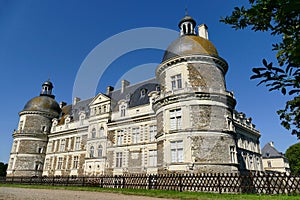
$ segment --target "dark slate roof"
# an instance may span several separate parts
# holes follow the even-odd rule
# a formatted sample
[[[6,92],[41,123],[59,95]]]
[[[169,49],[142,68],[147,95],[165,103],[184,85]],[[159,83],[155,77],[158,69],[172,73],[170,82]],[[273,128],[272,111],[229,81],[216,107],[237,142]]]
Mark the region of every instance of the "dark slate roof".
[[[141,105],[144,105],[149,103],[149,99],[148,94],[152,91],[156,90],[156,87],[159,86],[158,82],[155,77],[151,79],[147,80],[136,84],[127,86],[124,92],[122,93],[121,94],[121,89],[116,90],[111,93],[110,97],[115,102],[112,102],[112,110],[116,110],[118,106],[117,107],[117,102],[123,99],[128,100],[129,100],[129,107],[133,107]],[[95,97],[88,99],[79,101],[74,105],[67,105],[62,108],[62,110],[59,124],[63,124],[65,119],[66,115],[70,115],[71,116],[73,121],[78,121],[79,119],[79,112],[81,111],[85,111],[87,119],[90,115],[89,105],[94,98]],[[142,99],[140,95],[142,88],[146,90],[145,96]]]
[[[152,91],[156,91],[157,90],[157,86],[159,86],[159,84],[157,83],[147,83],[137,88],[131,96],[130,94],[129,107],[129,108],[137,106],[144,105],[149,103],[149,98],[148,94]],[[144,93],[142,96],[142,92],[144,92]]]
[[[79,119],[79,112],[81,111],[85,111],[86,115],[86,117],[89,117],[90,115],[89,105],[93,99],[94,98],[89,98],[91,99],[82,100],[78,102],[74,105],[67,105],[62,108],[62,110],[59,124],[63,124],[67,114],[71,116],[73,121],[78,121]]]
[[[136,94],[140,92],[138,91],[144,88],[147,89],[147,93],[146,95],[147,97],[148,93],[154,90],[156,90],[156,85],[159,85],[158,80],[157,82],[156,78],[152,78],[152,79],[147,80],[136,84],[127,86],[124,92],[122,94],[120,89],[113,91],[111,95],[110,94],[111,99],[117,103],[117,102],[123,99],[125,100],[129,100],[130,104],[129,107],[135,107],[133,106],[148,104],[149,102],[149,98],[140,99],[140,98],[141,97]],[[114,109],[114,107],[112,108],[114,111],[118,109],[116,107],[118,107],[116,103],[115,105],[116,106]],[[140,102],[138,101],[141,100]],[[155,88],[154,86],[155,84]]]
[[[90,115],[89,105],[94,98],[94,97],[89,99],[83,100],[82,100],[78,102],[74,105],[72,105],[72,114],[73,118],[75,121],[79,120],[79,112],[81,111],[85,111],[87,119]]]
[[[273,146],[269,143],[268,143],[263,147],[262,152],[262,157],[265,158],[285,158],[284,155],[285,154],[281,154],[283,153],[277,151],[274,146]]]

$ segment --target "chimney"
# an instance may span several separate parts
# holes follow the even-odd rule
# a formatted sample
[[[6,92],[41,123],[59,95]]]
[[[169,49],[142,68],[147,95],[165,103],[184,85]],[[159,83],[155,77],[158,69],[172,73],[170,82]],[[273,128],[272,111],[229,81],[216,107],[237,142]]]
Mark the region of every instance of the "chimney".
[[[108,95],[110,95],[113,90],[114,92],[114,87],[110,86],[107,86],[106,95],[110,96]]]
[[[274,142],[272,141],[268,143],[271,145],[269,146],[274,147]]]
[[[130,84],[131,83],[126,80],[122,80],[121,93],[125,92],[126,86],[127,88]]]
[[[74,97],[73,101],[73,105],[76,105],[81,99],[78,97]]]
[[[202,24],[198,26],[198,36],[202,37],[203,38],[208,40],[208,27],[204,24]]]
[[[67,103],[62,101],[62,102],[59,103],[59,105],[61,109],[65,106],[67,105]]]

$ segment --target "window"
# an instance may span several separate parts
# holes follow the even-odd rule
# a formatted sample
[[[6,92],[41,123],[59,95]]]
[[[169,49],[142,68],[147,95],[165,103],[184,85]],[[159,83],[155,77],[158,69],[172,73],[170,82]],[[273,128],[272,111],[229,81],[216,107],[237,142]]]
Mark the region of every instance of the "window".
[[[160,92],[160,86],[156,86],[156,91]]]
[[[157,164],[157,150],[149,150],[149,166],[156,166]]]
[[[142,97],[140,98],[145,97],[146,93],[146,89],[142,89],[141,92],[140,97]]]
[[[181,74],[176,74],[178,75],[172,76],[171,77],[172,90],[177,89],[183,88],[182,87],[182,85]]]
[[[78,167],[78,159],[79,161],[78,156],[74,156],[73,161],[73,169],[77,169]]]
[[[172,130],[176,130],[181,129],[181,119],[182,115],[181,117],[182,114],[181,109],[173,109],[175,110],[170,110],[170,129]]]
[[[257,168],[257,170],[260,170],[260,159],[258,158],[256,158]]]
[[[117,145],[122,145],[123,143],[123,138],[124,134],[123,136],[123,130],[119,130],[117,133]]]
[[[104,105],[103,108],[103,112],[106,113],[107,112],[106,107],[106,105]]]
[[[94,128],[92,129],[91,138],[95,138],[96,136],[96,129]]]
[[[140,133],[139,128],[133,128],[132,131],[132,143],[134,144],[140,142]]]
[[[39,147],[38,150],[39,155],[40,154],[43,153],[43,148]]]
[[[126,115],[126,106],[124,105],[122,105],[120,111],[120,116],[123,117]]]
[[[101,138],[102,137],[104,136],[104,129],[105,128],[101,127],[99,133]]]
[[[231,161],[232,163],[236,163],[236,155],[235,146],[230,146],[230,153]]]
[[[37,162],[35,165],[35,171],[39,170],[39,164]]]
[[[63,158],[61,157],[59,157],[58,162],[57,169],[60,169],[58,170],[62,169]]]
[[[101,158],[102,158],[102,155],[103,149],[102,145],[99,145],[98,148],[98,157]]]
[[[88,157],[93,158],[94,156],[94,146],[91,146],[90,149],[90,156]]]
[[[171,162],[183,162],[183,141],[181,140],[179,141],[175,141],[171,142]]]
[[[253,168],[253,157],[251,155],[249,158],[249,169],[252,170]]]
[[[42,126],[41,129],[42,132],[47,132],[47,126]]]
[[[66,145],[65,141],[66,143],[65,139],[62,139],[61,142],[60,146],[60,150],[61,152],[65,151],[65,143]]]
[[[117,152],[116,155],[116,167],[122,167],[122,152]]]
[[[271,161],[268,161],[267,164],[270,169],[272,166],[272,165]]]
[[[75,146],[75,150],[80,150],[80,137],[76,137]]]
[[[154,126],[150,126],[150,131],[149,140],[150,142],[155,140],[155,136],[157,131],[157,127],[153,125]]]

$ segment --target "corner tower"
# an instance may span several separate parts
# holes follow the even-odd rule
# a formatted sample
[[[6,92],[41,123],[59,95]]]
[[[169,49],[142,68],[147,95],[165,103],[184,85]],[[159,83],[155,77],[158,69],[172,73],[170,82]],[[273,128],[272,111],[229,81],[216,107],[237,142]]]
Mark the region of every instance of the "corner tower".
[[[14,138],[8,167],[7,172],[7,176],[41,176],[42,174],[43,167],[48,139],[48,135],[51,127],[52,119],[59,117],[61,110],[58,104],[55,100],[55,97],[52,93],[53,85],[49,80],[43,83],[41,92],[39,96],[33,98],[27,102],[23,110],[19,114],[20,118],[17,130],[15,130],[13,134],[13,138]]]
[[[198,31],[198,35],[195,30],[196,22],[191,16],[186,16],[179,22],[180,36],[166,49],[162,62],[156,69],[156,77],[161,85],[161,92],[156,97],[153,104],[157,119],[157,156],[158,166],[161,172],[166,171],[218,172],[229,172],[238,171],[237,155],[232,153],[232,148],[236,149],[235,133],[232,125],[234,108],[236,104],[233,94],[226,90],[225,77],[228,67],[227,62],[219,56],[215,47],[208,39],[208,33],[206,25],[199,26]]]

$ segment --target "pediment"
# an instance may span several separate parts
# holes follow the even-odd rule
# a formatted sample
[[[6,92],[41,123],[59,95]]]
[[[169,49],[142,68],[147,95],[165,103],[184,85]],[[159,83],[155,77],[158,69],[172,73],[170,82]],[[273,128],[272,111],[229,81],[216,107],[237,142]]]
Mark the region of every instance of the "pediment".
[[[107,96],[101,93],[98,94],[98,95],[94,97],[94,98],[89,105],[90,106],[97,105],[105,102],[110,101],[110,97]]]

